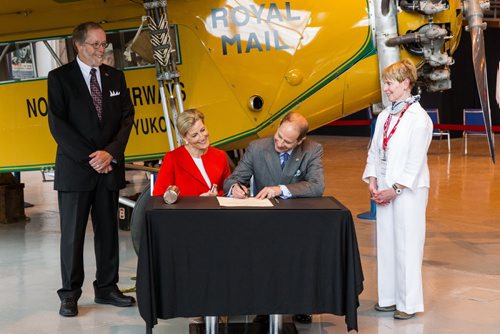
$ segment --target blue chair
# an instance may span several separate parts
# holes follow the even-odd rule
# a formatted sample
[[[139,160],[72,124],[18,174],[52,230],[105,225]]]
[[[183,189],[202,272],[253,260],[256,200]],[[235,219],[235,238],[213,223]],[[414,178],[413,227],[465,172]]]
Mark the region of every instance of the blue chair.
[[[464,125],[484,126],[484,115],[481,109],[464,109],[463,112],[464,121]],[[463,134],[464,140],[464,153],[466,156],[468,152],[467,147],[468,140],[468,136],[486,136],[486,131],[468,130],[464,130]]]
[[[432,133],[433,137],[439,137],[441,140],[443,136],[447,137],[448,148],[448,152],[449,154],[451,150],[450,139],[450,135],[449,131],[440,129],[434,128]],[[432,108],[430,109],[426,109],[427,112],[431,119],[433,123],[433,125],[437,125],[440,124],[439,113],[437,108]]]

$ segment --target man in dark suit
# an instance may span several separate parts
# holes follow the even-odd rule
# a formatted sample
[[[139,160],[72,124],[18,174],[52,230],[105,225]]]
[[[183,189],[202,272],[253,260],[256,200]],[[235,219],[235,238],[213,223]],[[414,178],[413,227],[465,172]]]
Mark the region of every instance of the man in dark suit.
[[[134,109],[129,96],[123,72],[102,64],[103,55],[107,45],[105,32],[99,24],[92,22],[85,22],[76,27],[73,32],[73,44],[79,55],[75,60],[50,72],[48,76],[48,116],[50,130],[57,144],[54,189],[58,191],[61,233],[60,255],[61,259],[62,288],[57,291],[61,300],[60,315],[65,316],[76,316],[78,312],[77,302],[82,292],[82,286],[84,281],[83,250],[87,222],[90,213],[92,219],[97,270],[94,284],[95,302],[117,306],[132,306],[136,300],[132,297],[123,295],[117,286],[119,261],[117,218],[119,189],[125,187],[124,153],[133,122]]]
[[[306,138],[308,123],[306,119],[298,113],[292,112],[286,115],[281,122],[274,136],[264,138],[251,142],[244,155],[233,172],[224,182],[224,190],[230,197],[243,198],[249,195],[249,190],[246,186],[253,175],[256,198],[268,198],[317,197],[322,196],[324,189],[324,179],[322,159],[323,149],[321,145]],[[303,323],[311,323],[312,319],[311,315],[299,314],[294,316],[294,320]],[[257,316],[255,322],[268,322],[268,316]]]

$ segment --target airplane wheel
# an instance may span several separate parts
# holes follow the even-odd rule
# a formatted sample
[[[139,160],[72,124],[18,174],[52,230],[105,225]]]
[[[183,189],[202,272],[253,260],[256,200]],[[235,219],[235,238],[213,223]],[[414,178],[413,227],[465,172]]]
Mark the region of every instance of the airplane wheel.
[[[148,184],[138,198],[136,202],[131,216],[130,227],[131,235],[134,249],[137,255],[139,255],[139,251],[140,243],[142,228],[144,226],[146,218],[145,213],[146,206],[149,201],[151,197],[150,192],[150,185]]]

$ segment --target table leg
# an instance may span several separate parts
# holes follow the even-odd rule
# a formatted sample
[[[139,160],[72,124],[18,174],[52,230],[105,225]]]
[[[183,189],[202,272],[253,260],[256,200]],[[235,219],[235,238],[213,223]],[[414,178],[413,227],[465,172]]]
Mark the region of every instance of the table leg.
[[[146,334],[152,334],[153,332],[153,328],[148,326],[147,324],[146,327]]]
[[[278,314],[272,314],[268,317],[270,317],[269,328],[269,333],[272,334],[279,334],[282,328],[282,315]]]
[[[218,334],[218,317],[216,316],[205,316],[205,333],[208,334]]]

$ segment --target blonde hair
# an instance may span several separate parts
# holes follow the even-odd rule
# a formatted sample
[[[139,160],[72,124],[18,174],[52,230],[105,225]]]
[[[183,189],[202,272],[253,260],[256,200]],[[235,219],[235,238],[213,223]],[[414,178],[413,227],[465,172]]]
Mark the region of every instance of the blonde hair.
[[[406,58],[401,60],[390,65],[383,70],[382,79],[384,81],[391,80],[395,80],[401,83],[406,79],[408,79],[410,83],[410,88],[413,87],[417,79],[417,71],[415,65],[408,59]]]
[[[198,120],[201,120],[204,124],[204,117],[203,113],[196,109],[188,109],[181,113],[178,117],[176,122],[177,128],[181,137],[185,137],[187,133]]]

